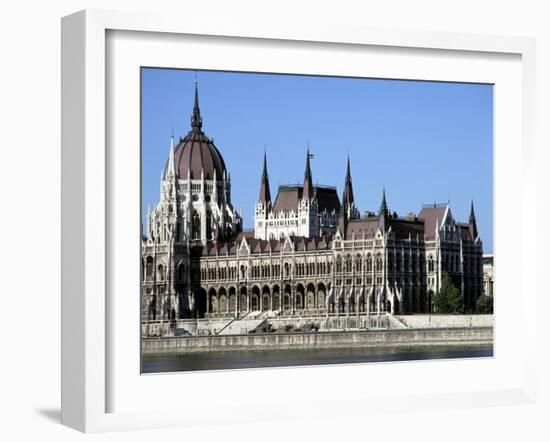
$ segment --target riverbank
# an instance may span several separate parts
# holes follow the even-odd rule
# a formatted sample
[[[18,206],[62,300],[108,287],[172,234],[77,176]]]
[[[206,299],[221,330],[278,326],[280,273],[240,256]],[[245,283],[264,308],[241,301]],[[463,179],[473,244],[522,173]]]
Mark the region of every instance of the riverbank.
[[[182,354],[167,354],[145,355],[142,360],[142,374],[208,370],[215,370],[309,366],[318,366],[330,364],[397,362],[441,359],[461,359],[489,357],[493,356],[493,346],[477,344],[470,346],[457,344],[449,346],[440,345],[420,346],[374,347],[363,347],[320,349],[274,349],[244,350],[235,352],[217,351]]]
[[[230,335],[200,336],[151,338],[142,338],[142,355],[181,354],[212,352],[301,349],[363,348],[381,348],[447,346],[492,347],[493,339],[493,327],[469,327],[467,328],[443,328],[384,330],[324,332],[312,333],[277,333]]]

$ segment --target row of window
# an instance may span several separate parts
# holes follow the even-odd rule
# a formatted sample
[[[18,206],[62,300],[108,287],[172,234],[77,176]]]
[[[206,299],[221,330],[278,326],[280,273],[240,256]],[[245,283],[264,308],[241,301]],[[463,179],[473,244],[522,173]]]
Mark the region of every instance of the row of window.
[[[294,268],[296,277],[323,275],[330,275],[332,271],[332,262],[318,262],[316,263],[297,263]],[[200,268],[200,277],[204,280],[228,279],[233,280],[237,277],[237,270],[235,266],[215,268]],[[250,267],[250,278],[277,278],[281,276],[281,264],[276,264],[254,265]],[[353,269],[358,273],[362,272],[363,263],[361,258],[358,254],[354,263],[351,255],[347,255],[344,262],[341,256],[337,256],[335,267],[336,273],[352,273]],[[374,263],[376,273],[383,270],[383,261],[381,255],[377,254],[374,261],[369,253],[366,260],[366,272],[372,272]],[[145,276],[146,280],[152,280],[153,268],[153,260],[151,256],[146,261]],[[162,281],[166,279],[166,270],[162,264],[157,267],[157,280]],[[455,260],[448,261],[443,259],[443,271],[454,271],[456,263],[449,267],[449,263],[455,263]],[[185,269],[182,263],[178,268],[177,280],[185,280]],[[292,271],[292,264],[284,263],[284,276],[289,277]],[[240,273],[241,280],[247,278],[247,267],[241,264]],[[434,272],[434,262],[430,255],[428,262],[428,272]],[[387,265],[390,272],[394,271],[393,261],[389,260]],[[404,260],[405,272],[409,269],[408,260]],[[412,271],[416,271],[416,263],[413,259],[412,266]],[[465,268],[467,262],[472,263],[472,273],[474,260],[465,261]],[[400,271],[400,266],[396,265],[395,270]],[[422,265],[422,259],[419,264]]]

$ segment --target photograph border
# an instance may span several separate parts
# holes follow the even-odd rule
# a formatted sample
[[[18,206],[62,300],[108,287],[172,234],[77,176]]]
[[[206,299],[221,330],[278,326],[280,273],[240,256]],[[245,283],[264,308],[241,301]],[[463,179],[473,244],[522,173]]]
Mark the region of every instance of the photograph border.
[[[106,255],[106,246],[110,240],[107,227],[108,195],[105,124],[107,117],[106,96],[109,92],[105,79],[106,65],[106,34],[108,30],[143,31],[189,35],[203,35],[379,46],[386,47],[419,48],[516,54],[521,56],[523,80],[522,141],[523,187],[534,188],[534,174],[524,174],[529,167],[534,167],[535,46],[534,39],[409,31],[362,29],[343,26],[296,26],[278,23],[276,27],[264,23],[226,22],[215,20],[191,22],[183,25],[175,18],[148,14],[101,11],[83,11],[64,18],[62,26],[62,423],[85,432],[176,426],[184,425],[181,414],[106,413],[106,398],[110,387],[106,373],[109,356],[107,338],[110,312],[107,303],[108,261]],[[529,347],[530,358],[525,363],[529,373],[522,389],[496,392],[476,392],[479,402],[489,405],[502,404],[533,403],[535,390],[535,351]],[[426,396],[424,402],[419,401],[419,408],[452,407],[460,402],[456,395]],[[522,208],[535,212],[536,194],[523,191]],[[536,290],[530,290],[521,300],[524,307],[534,302]],[[377,409],[385,402],[395,405],[395,398],[387,397],[380,400]],[[535,324],[528,324],[526,333],[534,338]],[[250,416],[251,421],[266,419],[259,413]],[[361,403],[362,412],[374,409]],[[526,263],[522,262],[521,274],[526,275]],[[535,280],[525,283],[534,288]],[[525,257],[530,252],[525,245]]]

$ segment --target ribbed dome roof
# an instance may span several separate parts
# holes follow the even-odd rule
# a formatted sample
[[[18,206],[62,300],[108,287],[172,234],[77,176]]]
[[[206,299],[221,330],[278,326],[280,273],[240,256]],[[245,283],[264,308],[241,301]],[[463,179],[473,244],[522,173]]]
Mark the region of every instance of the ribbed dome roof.
[[[191,119],[191,130],[185,138],[181,139],[174,151],[175,168],[180,179],[188,179],[190,173],[190,179],[201,179],[203,172],[205,180],[213,180],[215,171],[216,176],[216,180],[222,180],[226,170],[225,164],[222,156],[212,141],[202,130],[202,119],[200,112],[198,101],[198,92],[197,85],[195,85],[195,99],[192,118]]]
[[[201,174],[204,173],[204,179],[209,180],[213,180],[215,171],[217,180],[221,180],[226,170],[224,160],[220,153],[211,140],[200,130],[193,129],[175,148],[174,155],[176,170],[180,179],[187,179],[190,172],[190,179],[201,179]]]

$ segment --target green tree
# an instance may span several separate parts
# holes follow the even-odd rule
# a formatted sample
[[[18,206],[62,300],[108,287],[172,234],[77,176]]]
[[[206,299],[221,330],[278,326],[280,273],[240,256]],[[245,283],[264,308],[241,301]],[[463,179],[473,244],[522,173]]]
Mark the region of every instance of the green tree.
[[[493,297],[484,294],[478,298],[476,302],[476,311],[477,313],[488,314],[492,314],[493,312]]]
[[[433,304],[436,313],[452,313],[457,312],[462,305],[463,301],[460,291],[453,283],[451,279],[447,273],[443,273],[442,278],[441,289],[433,296]]]

